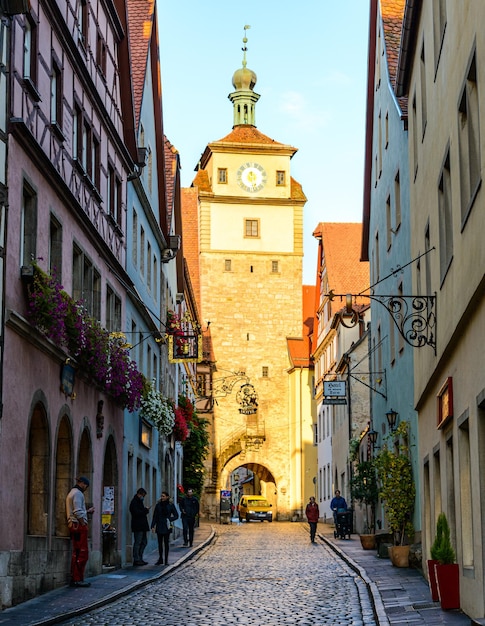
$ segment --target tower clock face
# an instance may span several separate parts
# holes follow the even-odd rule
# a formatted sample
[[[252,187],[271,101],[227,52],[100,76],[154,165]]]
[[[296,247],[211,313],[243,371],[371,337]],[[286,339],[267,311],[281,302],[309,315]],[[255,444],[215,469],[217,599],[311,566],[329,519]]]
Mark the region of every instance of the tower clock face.
[[[252,193],[260,191],[265,185],[267,177],[265,170],[261,165],[255,162],[248,162],[240,166],[237,172],[237,180],[242,189],[248,192]]]

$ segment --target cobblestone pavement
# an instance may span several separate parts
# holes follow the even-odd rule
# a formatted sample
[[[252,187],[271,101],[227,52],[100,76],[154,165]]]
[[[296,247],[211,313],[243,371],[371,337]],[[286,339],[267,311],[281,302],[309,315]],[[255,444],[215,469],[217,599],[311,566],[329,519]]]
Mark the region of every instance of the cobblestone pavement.
[[[218,527],[216,540],[193,559],[159,580],[110,605],[64,622],[64,626],[148,626],[153,623],[162,626],[223,626],[235,624],[242,626],[308,626],[328,624],[334,626],[355,626],[376,624],[370,599],[364,581],[321,540],[311,544],[306,525],[290,523],[264,523],[252,522]]]

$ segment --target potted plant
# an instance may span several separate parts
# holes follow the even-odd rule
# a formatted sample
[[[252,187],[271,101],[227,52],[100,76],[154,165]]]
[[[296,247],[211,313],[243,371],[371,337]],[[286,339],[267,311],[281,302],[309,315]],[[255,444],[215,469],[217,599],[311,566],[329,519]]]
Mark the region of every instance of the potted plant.
[[[412,521],[416,491],[412,473],[412,468],[407,441],[408,437],[408,421],[402,421],[398,427],[392,434],[392,439],[396,438],[398,442],[397,447],[392,448],[386,443],[375,459],[376,464],[380,498],[383,501],[387,519],[394,542],[394,546],[389,549],[389,554],[393,565],[400,567],[409,567],[409,543],[414,535],[414,529]]]
[[[375,549],[375,530],[376,508],[378,497],[378,488],[376,470],[374,459],[362,461],[357,464],[350,482],[350,489],[352,499],[358,502],[365,510],[364,526],[363,531],[359,536],[363,549]]]
[[[441,537],[439,545],[436,546],[435,555],[438,562],[435,565],[435,571],[439,598],[442,609],[447,610],[460,608],[459,573],[459,567],[456,562],[456,555],[451,543],[449,524],[444,513],[441,513],[438,518],[437,525],[441,525]]]
[[[431,559],[427,560],[428,577],[432,599],[435,602],[439,601],[439,597],[435,570],[435,566],[438,562],[438,553],[439,547],[442,541],[443,533],[443,521],[440,515],[437,520],[436,535],[430,550]]]

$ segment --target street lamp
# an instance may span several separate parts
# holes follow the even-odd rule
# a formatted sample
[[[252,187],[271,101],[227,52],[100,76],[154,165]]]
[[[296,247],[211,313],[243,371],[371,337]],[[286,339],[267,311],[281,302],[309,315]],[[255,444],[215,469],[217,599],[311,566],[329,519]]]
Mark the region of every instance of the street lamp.
[[[369,440],[373,447],[374,448],[378,438],[378,432],[375,430],[369,430],[367,434]]]
[[[398,416],[398,413],[391,408],[386,414],[386,416],[390,431],[392,432],[396,429],[396,425]]]

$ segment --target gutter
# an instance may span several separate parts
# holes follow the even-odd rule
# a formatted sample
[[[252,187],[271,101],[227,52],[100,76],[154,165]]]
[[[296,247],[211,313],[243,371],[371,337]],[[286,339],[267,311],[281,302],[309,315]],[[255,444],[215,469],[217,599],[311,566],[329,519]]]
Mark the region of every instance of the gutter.
[[[409,80],[409,75],[415,50],[415,43],[417,26],[422,6],[422,0],[407,0],[406,3],[401,36],[401,40],[397,71],[395,93],[397,97],[407,96]]]

